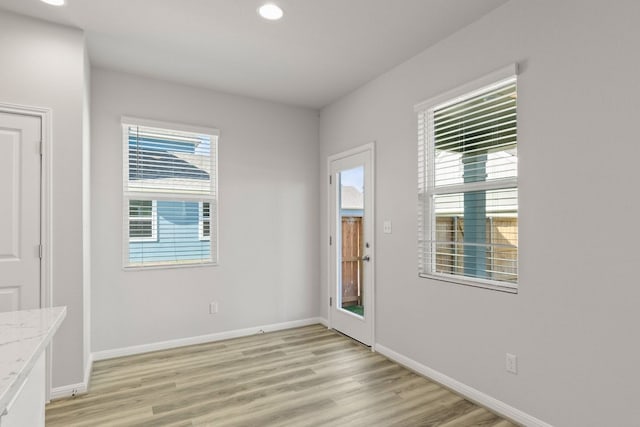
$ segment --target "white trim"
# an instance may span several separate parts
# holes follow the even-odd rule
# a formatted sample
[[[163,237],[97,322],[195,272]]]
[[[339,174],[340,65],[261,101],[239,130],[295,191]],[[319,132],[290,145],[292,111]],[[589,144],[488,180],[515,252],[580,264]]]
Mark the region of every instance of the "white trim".
[[[87,361],[87,365],[85,366],[85,370],[83,379],[83,383],[86,384],[86,388],[88,389],[90,384],[90,381],[93,367],[94,357],[93,359],[93,354],[89,354],[88,360]]]
[[[126,197],[131,200],[145,200],[168,201],[173,201],[196,202],[203,201],[214,202],[217,198],[210,194],[203,194],[183,192],[177,193],[162,193],[138,191],[126,191]]]
[[[466,95],[471,92],[481,89],[487,86],[501,83],[502,81],[518,75],[518,64],[514,63],[500,69],[457,87],[418,103],[414,107],[415,112],[426,110],[434,106],[457,98],[462,95]]]
[[[79,394],[83,394],[88,392],[88,382],[82,382],[80,383],[73,384],[52,388],[48,401],[75,396]]]
[[[178,131],[195,133],[200,134],[204,134],[212,136],[219,136],[220,133],[218,129],[204,126],[170,122],[139,118],[128,116],[122,116],[121,121],[122,125],[140,126],[147,127]]]
[[[551,425],[524,412],[488,395],[442,373],[426,366],[408,357],[394,351],[387,347],[378,343],[376,346],[376,351],[393,361],[402,365],[444,386],[461,395],[469,400],[487,408],[492,411],[506,418],[528,427],[552,427]]]
[[[325,178],[329,175],[329,182],[327,185],[327,209],[325,218],[327,226],[326,246],[327,274],[327,281],[326,285],[327,293],[327,299],[323,303],[321,300],[321,305],[326,304],[327,310],[327,328],[332,329],[332,306],[331,302],[333,297],[332,286],[332,240],[335,240],[332,235],[332,210],[333,206],[332,197],[332,185],[333,175],[331,171],[331,164],[333,155],[327,157],[327,166]]]
[[[330,170],[330,166],[331,162],[352,156],[353,155],[358,154],[369,151],[375,152],[375,141],[373,142],[367,143],[347,150],[339,153],[328,156],[328,161],[327,163],[328,167],[329,172]]]
[[[105,350],[92,353],[93,360],[97,361],[126,356],[141,354],[149,352],[176,348],[186,346],[213,342],[263,333],[301,327],[320,323],[324,324],[324,319],[318,317],[252,327],[197,336],[132,346],[108,350]]]
[[[446,274],[434,272],[428,273],[419,273],[418,276],[424,278],[442,282],[448,282],[468,286],[516,294],[518,293],[518,285],[508,282],[503,282],[479,278],[468,278],[465,276],[457,274]]]
[[[169,264],[164,261],[158,261],[158,263],[149,263],[142,265],[132,264],[127,266],[123,266],[121,270],[129,272],[138,271],[157,270],[172,269],[189,268],[210,267],[214,267],[219,265],[217,262],[209,261],[204,262],[200,261],[188,261],[180,263],[174,262],[176,263]]]
[[[40,244],[44,247],[41,262],[40,285],[40,308],[52,307],[52,253],[51,246],[53,241],[52,208],[52,201],[51,197],[53,185],[52,148],[53,139],[52,128],[53,113],[51,108],[30,106],[18,104],[0,102],[0,111],[10,113],[39,117],[41,121],[41,136],[42,144],[40,194],[40,224],[41,228],[40,237]],[[52,381],[52,352],[50,346],[46,348],[45,360],[46,368],[45,376],[46,396],[50,396]]]
[[[510,178],[502,178],[489,181],[481,181],[468,183],[432,186],[427,186],[426,192],[427,196],[452,194],[479,191],[505,190],[518,188],[518,177],[514,177]]]

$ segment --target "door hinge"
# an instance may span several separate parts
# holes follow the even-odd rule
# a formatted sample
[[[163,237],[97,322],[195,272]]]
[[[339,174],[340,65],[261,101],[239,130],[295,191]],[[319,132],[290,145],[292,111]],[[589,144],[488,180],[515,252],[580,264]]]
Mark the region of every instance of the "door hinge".
[[[332,175],[329,175],[329,183],[331,186],[332,182]]]
[[[39,143],[39,153],[41,157],[43,154],[43,140],[40,140]]]
[[[330,297],[329,300],[329,306],[332,307],[332,297]]]
[[[38,252],[39,250],[39,258],[42,259],[43,257],[43,246],[41,243],[39,246]]]
[[[329,236],[329,245],[332,245],[332,236]]]

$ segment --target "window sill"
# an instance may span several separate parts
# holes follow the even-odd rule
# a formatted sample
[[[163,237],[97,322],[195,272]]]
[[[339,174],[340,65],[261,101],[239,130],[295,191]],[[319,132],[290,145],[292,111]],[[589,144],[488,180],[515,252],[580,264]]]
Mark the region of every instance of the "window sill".
[[[452,276],[443,274],[431,273],[432,274],[419,273],[419,277],[444,282],[492,290],[507,293],[516,294],[518,293],[518,289],[517,285],[511,284],[505,284],[504,282],[500,282],[488,280],[474,279],[466,279],[459,276]]]
[[[133,238],[129,238],[128,242],[131,243],[141,243],[154,242],[158,242],[158,240],[157,236],[152,236],[154,237],[145,237]]]
[[[123,266],[123,271],[143,271],[152,270],[175,269],[189,268],[208,267],[216,267],[219,265],[218,262],[209,261],[211,262],[185,262],[181,263],[161,264],[131,265],[127,265]]]

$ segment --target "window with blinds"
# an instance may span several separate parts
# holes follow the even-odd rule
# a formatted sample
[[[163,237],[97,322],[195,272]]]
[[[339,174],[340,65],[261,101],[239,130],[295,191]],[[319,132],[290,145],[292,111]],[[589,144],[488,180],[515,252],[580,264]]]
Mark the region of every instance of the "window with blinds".
[[[217,150],[218,130],[123,118],[124,222],[124,267],[179,266],[217,262]]]
[[[459,283],[516,292],[518,279],[518,193],[517,142],[517,90],[514,66],[460,89],[417,106],[419,145],[419,210],[418,214],[419,272],[421,276],[441,279]]]

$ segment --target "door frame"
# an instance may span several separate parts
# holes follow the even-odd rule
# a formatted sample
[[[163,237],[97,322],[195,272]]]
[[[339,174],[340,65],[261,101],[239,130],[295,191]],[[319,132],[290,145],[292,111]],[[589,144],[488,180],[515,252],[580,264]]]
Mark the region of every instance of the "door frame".
[[[369,237],[370,249],[371,278],[370,301],[371,311],[370,315],[371,323],[371,350],[375,351],[376,338],[375,329],[375,314],[376,310],[375,297],[375,264],[376,260],[375,231],[376,227],[375,218],[375,165],[376,161],[375,152],[375,141],[368,143],[334,154],[328,156],[327,161],[327,175],[331,178],[331,162],[358,154],[365,153],[369,153],[371,160],[371,186],[368,195],[371,199],[372,212],[367,212],[367,217],[373,226],[371,227],[372,233]],[[334,283],[332,275],[332,252],[335,245],[327,244],[327,273],[328,281],[327,285],[328,299],[332,297],[333,293],[332,287]],[[331,233],[331,223],[333,214],[332,209],[332,191],[330,186],[327,186],[327,206],[328,244],[332,238]],[[326,301],[328,309],[328,328],[333,329],[332,311],[328,301]]]
[[[52,131],[51,127],[52,110],[47,108],[0,102],[0,112],[41,118],[41,137],[42,143],[40,189],[40,243],[43,247],[40,272],[40,308],[47,308],[52,306],[52,284],[51,253],[52,231],[51,216],[52,208],[51,204],[52,184],[51,139]],[[51,346],[47,346],[45,355],[46,371],[45,377],[46,387],[45,391],[47,400],[49,400],[52,387],[52,355]]]

